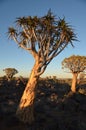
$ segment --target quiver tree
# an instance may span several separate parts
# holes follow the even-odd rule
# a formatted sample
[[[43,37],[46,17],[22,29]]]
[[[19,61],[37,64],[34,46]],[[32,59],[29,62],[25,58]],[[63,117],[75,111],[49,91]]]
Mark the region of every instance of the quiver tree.
[[[76,92],[76,88],[78,75],[82,72],[85,72],[86,70],[86,56],[82,56],[76,55],[78,56],[73,55],[68,58],[65,58],[62,62],[63,69],[67,69],[71,71],[69,72],[71,72],[73,76],[72,81],[71,90],[72,92]]]
[[[82,81],[85,79],[85,75],[86,75],[84,72],[82,72],[79,74],[78,83],[79,85],[81,82]]]
[[[6,68],[2,70],[6,73],[6,76],[9,82],[13,77],[14,75],[18,73],[18,71],[14,68]]]
[[[27,84],[22,97],[21,98],[20,103],[17,110],[16,114],[19,119],[24,122],[27,123],[31,124],[34,120],[34,114],[33,110],[34,104],[34,100],[36,93],[37,87],[37,83],[40,76],[41,75],[43,74],[46,69],[48,65],[52,60],[55,57],[64,50],[64,49],[69,43],[73,46],[72,41],[76,39],[76,36],[73,31],[71,27],[66,23],[64,18],[56,20],[56,19],[52,12],[49,10],[47,14],[45,16],[41,17],[36,17],[38,16],[30,17],[32,16],[17,18],[16,23],[16,28],[10,27],[8,31],[9,37],[13,39],[17,44],[17,45],[25,50],[30,53],[31,53],[34,58],[35,62],[29,78],[29,80]]]

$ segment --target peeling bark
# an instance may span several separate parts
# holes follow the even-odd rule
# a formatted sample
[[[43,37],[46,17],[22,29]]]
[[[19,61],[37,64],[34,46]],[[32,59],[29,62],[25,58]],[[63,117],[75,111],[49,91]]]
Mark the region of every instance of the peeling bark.
[[[35,72],[36,72],[38,68],[36,64],[35,65],[32,70],[32,72],[30,76],[30,78],[27,84],[22,97],[21,98],[20,103],[16,112],[16,114],[20,121],[24,122],[25,123],[32,124],[34,121],[34,101],[36,93],[36,87],[38,82],[39,76],[35,76]]]

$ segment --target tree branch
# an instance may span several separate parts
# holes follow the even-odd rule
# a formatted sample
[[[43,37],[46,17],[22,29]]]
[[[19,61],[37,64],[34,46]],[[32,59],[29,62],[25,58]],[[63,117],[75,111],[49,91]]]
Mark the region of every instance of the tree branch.
[[[42,67],[40,72],[37,72],[36,76],[39,76],[44,73],[44,72],[47,67],[47,65],[45,65]]]
[[[14,41],[18,44],[17,45],[24,49],[28,51],[32,49],[26,47],[21,43],[19,42],[15,36],[13,36]]]

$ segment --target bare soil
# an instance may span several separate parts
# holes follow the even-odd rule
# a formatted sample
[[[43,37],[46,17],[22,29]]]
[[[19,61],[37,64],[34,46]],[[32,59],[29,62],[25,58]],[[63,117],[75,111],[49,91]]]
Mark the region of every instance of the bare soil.
[[[24,90],[24,89],[26,82],[25,83],[20,80],[13,80],[9,82],[7,80],[3,79],[1,80],[0,81],[0,130],[44,130],[86,130],[86,93],[85,89],[82,91],[77,91],[76,93],[72,93],[70,90],[70,85],[64,82],[62,83],[58,83],[58,82],[51,79],[39,81],[38,86],[37,93],[35,101],[34,116],[35,114],[35,121],[32,125],[24,124],[17,119],[15,114],[21,97]],[[83,87],[84,89],[86,86],[86,84],[84,84]]]

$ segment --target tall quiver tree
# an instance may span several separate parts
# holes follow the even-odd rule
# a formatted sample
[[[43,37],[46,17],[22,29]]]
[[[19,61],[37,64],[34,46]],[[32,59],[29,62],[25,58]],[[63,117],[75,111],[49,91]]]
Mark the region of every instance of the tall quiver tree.
[[[17,110],[16,114],[21,121],[31,124],[34,120],[34,111],[33,113],[34,107],[34,101],[36,93],[37,87],[37,83],[39,78],[41,74],[43,74],[46,69],[48,65],[52,60],[55,57],[64,50],[64,49],[70,42],[72,46],[72,41],[76,39],[76,36],[73,31],[71,27],[66,23],[64,18],[56,20],[56,19],[52,12],[49,10],[47,14],[43,17],[36,17],[38,16],[30,17],[32,16],[17,18],[16,22],[17,26],[16,26],[17,28],[10,27],[8,32],[10,37],[11,38],[16,42],[18,46],[24,49],[30,53],[31,53],[34,58],[35,62],[35,63],[31,72],[28,83],[27,84],[22,97],[21,98],[20,103]]]
[[[71,71],[69,72],[71,72],[73,76],[72,81],[71,90],[72,92],[76,92],[76,88],[78,75],[82,72],[85,72],[86,70],[86,56],[82,56],[76,55],[78,56],[73,55],[68,58],[65,58],[62,62],[63,69],[67,69]]]

